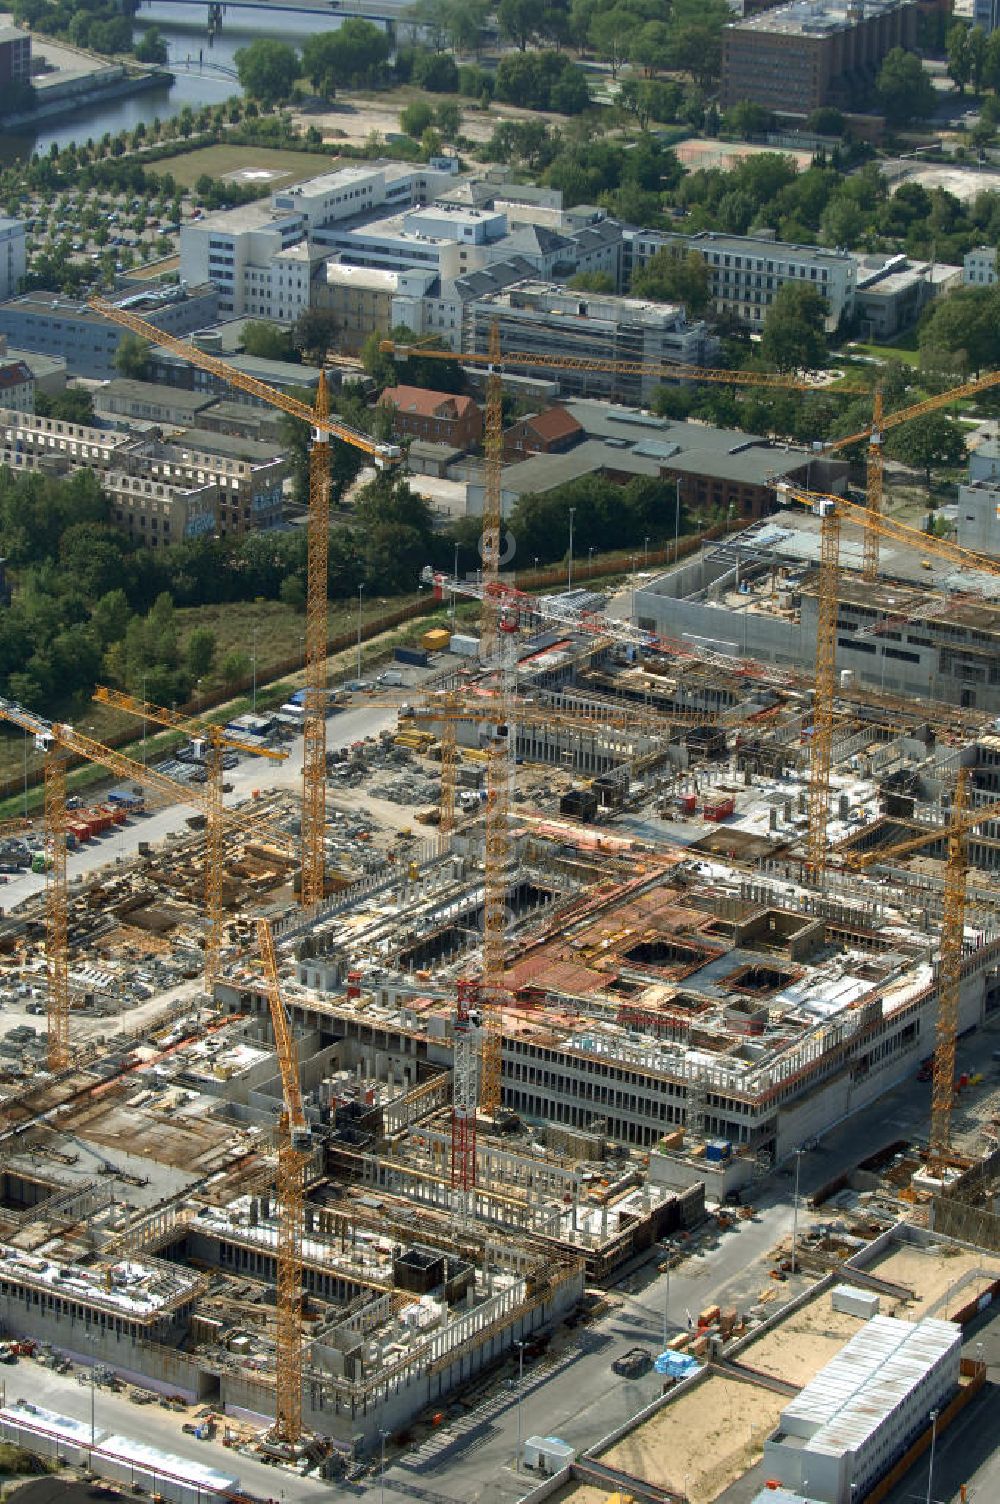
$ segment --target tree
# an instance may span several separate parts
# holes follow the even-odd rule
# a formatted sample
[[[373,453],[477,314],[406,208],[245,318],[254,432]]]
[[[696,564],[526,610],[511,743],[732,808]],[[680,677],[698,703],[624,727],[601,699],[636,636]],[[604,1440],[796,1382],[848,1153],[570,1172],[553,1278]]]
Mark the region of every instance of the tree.
[[[526,50],[527,44],[535,33],[538,23],[541,9],[536,0],[500,0],[497,10],[497,22],[502,36],[516,43],[522,52]]]
[[[234,57],[240,82],[245,92],[269,107],[288,98],[299,75],[300,65],[296,50],[284,43],[266,38],[257,38],[248,47],[237,50]]]
[[[235,650],[228,653],[221,665],[221,672],[226,688],[232,690],[244,680],[250,671],[250,659],[246,653]]]
[[[459,85],[458,66],[449,54],[425,52],[417,55],[413,71],[413,82],[430,92],[435,93],[457,93]]]
[[[914,120],[927,118],[933,113],[937,97],[932,83],[916,54],[895,47],[887,54],[877,78],[876,87],[882,107],[890,124],[899,125]]]
[[[825,332],[826,301],[811,285],[789,281],[780,287],[766,315],[762,335],[761,348],[764,358],[779,371],[815,370],[823,364],[827,351]]]
[[[708,91],[716,84],[721,74],[723,28],[732,21],[732,13],[725,0],[675,0],[671,22],[672,48],[672,66],[679,71],[688,73],[699,90]]]
[[[167,63],[168,57],[168,46],[158,27],[150,26],[144,33],[141,39],[135,48],[135,55],[138,60],[152,65],[163,65]]]
[[[129,331],[125,331],[122,335],[113,358],[114,367],[121,377],[133,380],[145,380],[148,374],[149,364],[150,343]]]
[[[579,272],[569,279],[567,285],[570,289],[598,294],[610,294],[616,291],[614,279],[609,273],[601,271]]]
[[[968,35],[968,51],[971,80],[974,90],[977,94],[981,91],[986,73],[987,61],[987,37],[981,26],[974,26]]]
[[[417,98],[404,108],[400,114],[400,126],[404,133],[419,141],[425,131],[434,123],[434,109],[426,100]]]
[[[315,307],[302,310],[297,319],[291,335],[292,343],[296,350],[312,354],[322,361],[328,350],[336,347],[337,340],[341,332],[339,321],[331,310]]]
[[[762,135],[773,129],[775,116],[758,103],[748,100],[742,100],[725,112],[722,118],[723,129],[728,133],[748,139],[755,135]]]
[[[958,86],[960,95],[964,95],[966,85],[971,75],[972,65],[969,44],[969,29],[963,22],[957,21],[948,29],[946,37],[947,70],[949,75]]]
[[[456,101],[445,100],[438,105],[435,112],[435,123],[446,139],[453,140],[461,132],[462,116],[461,107]]]
[[[708,271],[704,258],[696,251],[686,253],[667,245],[655,253],[641,270],[634,275],[631,289],[634,296],[651,298],[657,301],[683,303],[691,318],[698,318],[704,313],[709,303],[710,291]]]
[[[185,651],[186,665],[193,678],[199,679],[210,671],[216,655],[217,643],[215,634],[207,627],[196,627],[191,632],[187,640]]]
[[[918,336],[923,367],[954,372],[990,370],[1000,364],[1000,286],[961,288],[930,305],[922,320]]]
[[[270,323],[265,319],[248,319],[244,326],[244,349],[247,355],[255,355],[266,361],[298,361],[299,355],[289,329],[279,329],[277,323]]]
[[[967,455],[965,432],[960,423],[945,413],[937,412],[913,419],[890,430],[886,447],[889,455],[903,463],[923,470],[926,484],[930,487],[932,467],[958,467],[966,463]]]

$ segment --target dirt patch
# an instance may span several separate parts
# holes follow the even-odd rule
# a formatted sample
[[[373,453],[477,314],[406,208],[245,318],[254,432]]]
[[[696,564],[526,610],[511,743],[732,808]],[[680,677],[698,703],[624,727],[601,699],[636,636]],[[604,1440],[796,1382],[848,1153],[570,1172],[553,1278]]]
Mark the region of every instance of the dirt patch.
[[[294,122],[303,129],[314,127],[322,133],[326,145],[341,141],[362,145],[374,132],[387,141],[386,155],[391,155],[391,135],[401,134],[400,112],[415,98],[427,99],[426,95],[416,89],[401,89],[391,93],[365,97],[353,94],[349,101],[326,110],[312,109],[293,113]],[[488,142],[498,123],[504,120],[520,120],[545,121],[553,125],[565,125],[566,117],[553,113],[530,111],[507,105],[492,105],[488,112],[481,111],[469,100],[447,96],[449,101],[457,102],[462,110],[461,135],[478,143]]]
[[[698,1384],[673,1403],[669,1403],[601,1456],[601,1461],[665,1489],[687,1494],[692,1504],[710,1504],[761,1456],[765,1437],[773,1430],[787,1401],[778,1394],[744,1383],[713,1376]]]
[[[828,1363],[863,1323],[861,1319],[832,1309],[830,1291],[825,1291],[742,1351],[738,1361],[803,1387]]]
[[[942,1319],[967,1304],[990,1283],[1000,1277],[1000,1261],[983,1254],[959,1249],[951,1252],[947,1245],[938,1245],[926,1250],[913,1246],[900,1247],[870,1267],[870,1272],[882,1278],[913,1289],[917,1298],[900,1312],[912,1318],[929,1314],[934,1307],[933,1314]]]
[[[609,1497],[609,1490],[603,1487],[573,1482],[567,1482],[558,1491],[550,1496],[549,1504],[605,1504]]]

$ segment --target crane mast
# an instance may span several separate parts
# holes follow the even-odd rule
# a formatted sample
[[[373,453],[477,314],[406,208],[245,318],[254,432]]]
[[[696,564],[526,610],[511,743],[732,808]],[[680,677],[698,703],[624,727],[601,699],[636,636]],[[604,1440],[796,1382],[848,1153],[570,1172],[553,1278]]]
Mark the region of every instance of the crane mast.
[[[944,886],[938,985],[938,1011],[934,1053],[929,1163],[936,1168],[943,1168],[951,1148],[951,1125],[959,1012],[966,892],[967,858],[967,829],[965,818],[968,790],[968,771],[960,767],[951,812]]]
[[[317,392],[309,460],[309,491],[305,653],[306,661],[303,760],[301,902],[307,908],[323,900],[325,884],[327,633],[328,609],[328,562],[330,511],[330,445],[328,435],[321,426],[329,411],[325,375],[321,373]]]
[[[305,1168],[310,1154],[310,1133],[303,1110],[297,1045],[290,1028],[281,993],[273,935],[266,919],[257,920],[257,937],[262,960],[282,1084],[284,1105],[279,1124],[277,1191],[279,1205],[276,1294],[277,1320],[276,1406],[272,1440],[293,1446],[302,1438],[302,1239],[305,1204]]]

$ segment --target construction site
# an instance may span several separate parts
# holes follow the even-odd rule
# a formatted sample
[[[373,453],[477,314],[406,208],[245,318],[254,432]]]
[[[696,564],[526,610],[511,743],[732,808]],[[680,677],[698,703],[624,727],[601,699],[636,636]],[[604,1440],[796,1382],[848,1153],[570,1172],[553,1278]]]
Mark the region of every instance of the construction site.
[[[678,1386],[559,1487],[580,1503],[603,1483],[648,1499],[710,1501],[765,1450],[801,1482],[801,1446],[781,1443],[823,1369],[874,1313],[846,1297],[826,1315],[837,1282],[881,1296],[884,1316],[929,1324],[920,1357],[944,1405],[969,1403],[983,1383],[943,1327],[1000,1279],[1000,1096],[987,1038],[1000,1015],[999,820],[991,820],[1000,760],[992,703],[854,673],[842,663],[841,632],[884,646],[920,633],[994,587],[1000,564],[881,515],[879,416],[869,439],[869,504],[795,491],[786,513],[613,600],[576,590],[536,599],[506,583],[500,497],[500,358],[489,368],[482,571],[472,580],[426,572],[438,599],[478,598],[482,615],[475,639],[431,632],[425,673],[398,673],[393,697],[372,690],[345,712],[378,727],[352,739],[331,715],[325,638],[330,439],[352,443],[386,466],[401,455],[329,417],[322,386],[314,411],[176,340],[177,351],[312,425],[304,726],[301,740],[202,721],[104,689],[96,698],[188,736],[182,756],[150,767],[7,701],[0,717],[46,751],[45,826],[4,830],[4,856],[46,869],[44,891],[9,906],[0,925],[2,1152],[0,1319],[5,1339],[113,1373],[139,1390],[225,1415],[237,1441],[298,1468],[345,1466],[440,1421],[456,1394],[485,1382],[651,1259],[667,1279],[709,1229],[731,1233],[805,1151],[912,1079],[927,1083],[920,1130],[873,1145],[819,1195],[783,1246],[761,1248],[764,1267],[798,1282],[778,1321],[773,1294],[702,1314],[662,1347],[698,1372],[656,1368]],[[744,1416],[748,1436],[708,1470],[676,1459],[709,1387]],[[69,759],[100,765],[116,787],[85,813],[65,797]],[[765,653],[743,624],[753,614],[812,643]],[[794,565],[767,560],[763,529],[812,541]],[[927,1286],[920,1258],[948,1243],[957,1251],[943,1283]],[[269,771],[301,757],[301,785],[269,788]],[[84,845],[107,829],[109,863],[80,866]],[[714,619],[686,616],[698,570]],[[171,831],[145,836],[154,806],[178,809]],[[892,1443],[892,1466],[917,1443],[917,1420]],[[839,1504],[851,1480],[833,1474],[822,1499]],[[44,1015],[44,1032],[11,1020],[23,1010]],[[974,1069],[955,1065],[963,1041],[974,1041]],[[912,1351],[890,1322],[886,1352]],[[114,308],[108,315],[145,335],[142,320]]]

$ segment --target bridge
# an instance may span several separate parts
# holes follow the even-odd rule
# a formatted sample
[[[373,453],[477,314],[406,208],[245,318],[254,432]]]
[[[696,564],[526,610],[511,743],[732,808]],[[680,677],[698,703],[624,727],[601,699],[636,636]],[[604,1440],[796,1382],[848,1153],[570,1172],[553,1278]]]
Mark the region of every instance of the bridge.
[[[358,18],[382,25],[392,34],[398,21],[405,20],[406,0],[155,0],[158,5],[201,7],[207,11],[209,28],[217,31],[221,29],[223,16],[230,10],[264,11],[273,14],[283,12],[341,19]],[[154,0],[139,0],[139,10],[150,3]]]

